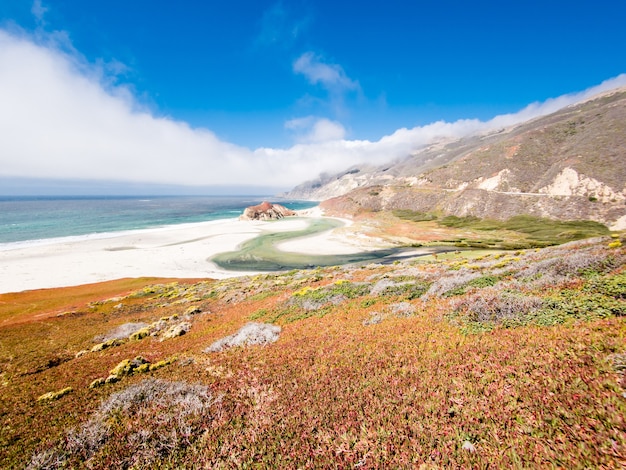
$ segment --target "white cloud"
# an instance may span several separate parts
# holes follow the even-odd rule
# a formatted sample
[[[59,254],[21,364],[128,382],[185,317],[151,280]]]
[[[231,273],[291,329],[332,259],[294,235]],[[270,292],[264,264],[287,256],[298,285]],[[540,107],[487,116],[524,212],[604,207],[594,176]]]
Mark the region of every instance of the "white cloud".
[[[315,122],[308,136],[309,142],[321,142],[342,140],[345,136],[346,130],[339,122],[326,119],[320,119]]]
[[[497,116],[488,122],[494,127],[503,127],[526,121],[533,118],[546,115],[554,112],[567,106],[587,100],[596,95],[620,87],[626,86],[626,74],[622,74],[618,76],[604,81],[600,84],[589,88],[580,92],[563,95],[559,97],[549,99],[542,103],[538,102],[532,103],[521,110],[515,113]]]
[[[41,0],[34,0],[33,4],[31,8],[31,12],[34,16],[38,23],[43,24],[44,22],[44,16],[45,14],[48,10],[48,8],[43,6]]]
[[[219,182],[220,176],[215,171],[221,155],[229,155],[227,172],[240,172],[243,180],[247,178],[245,159],[251,154],[248,150],[220,141],[208,130],[193,130],[185,123],[153,116],[140,109],[130,93],[122,87],[104,87],[97,79],[99,70],[87,75],[76,64],[76,60],[63,52],[0,32],[0,103],[0,127],[5,137],[0,144],[1,173],[11,176],[56,177],[117,179],[142,181],[199,184]]]
[[[297,118],[291,119],[285,123],[285,128],[292,130],[300,131],[303,129],[309,128],[314,122],[316,118],[313,116],[306,116],[308,117]]]
[[[357,90],[360,88],[358,82],[351,80],[340,65],[334,64],[327,64],[323,62],[320,57],[311,52],[303,53],[294,63],[293,68],[294,72],[299,73],[305,76],[311,84],[320,84],[326,89],[333,92],[340,92],[352,90]]]
[[[346,131],[341,123],[324,118],[318,118],[311,116],[293,119],[285,123],[285,127],[295,132],[298,143],[317,143],[341,140],[345,138]]]
[[[249,185],[287,188],[325,172],[340,171],[358,162],[383,163],[407,154],[439,137],[458,137],[523,121],[589,97],[598,92],[626,84],[625,74],[586,91],[530,105],[518,113],[496,117],[490,121],[462,120],[453,123],[439,122],[411,129],[401,129],[374,142],[345,140],[345,130],[339,122],[313,117],[292,121],[285,125],[301,136],[298,144],[286,149],[261,148],[254,150],[219,140],[210,130],[193,128],[183,122],[153,115],[141,107],[130,89],[115,84],[102,68],[89,64],[72,50],[55,46],[55,41],[37,42],[30,37],[12,34],[0,29],[0,167],[0,177],[10,177],[117,180],[156,183],[195,185]],[[338,67],[316,62],[312,56],[300,64],[311,79],[328,86],[355,86]]]

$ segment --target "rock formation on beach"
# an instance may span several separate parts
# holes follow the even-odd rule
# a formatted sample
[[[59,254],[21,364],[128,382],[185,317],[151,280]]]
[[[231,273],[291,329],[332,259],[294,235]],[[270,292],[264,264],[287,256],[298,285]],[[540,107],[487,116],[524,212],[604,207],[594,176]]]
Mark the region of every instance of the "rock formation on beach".
[[[293,216],[297,213],[279,204],[275,204],[265,201],[258,205],[247,207],[240,217],[240,220],[277,220],[289,216]]]

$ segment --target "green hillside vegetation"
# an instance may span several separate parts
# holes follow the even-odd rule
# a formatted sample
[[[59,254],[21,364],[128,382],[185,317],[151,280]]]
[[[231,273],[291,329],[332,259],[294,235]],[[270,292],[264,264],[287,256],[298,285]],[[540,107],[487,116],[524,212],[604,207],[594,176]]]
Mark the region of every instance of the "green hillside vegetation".
[[[478,233],[487,233],[496,232],[503,238],[495,238],[486,236],[482,238],[464,239],[456,239],[456,245],[460,247],[482,247],[512,249],[525,249],[557,245],[565,242],[600,236],[606,236],[610,234],[609,229],[603,224],[593,221],[582,220],[562,221],[526,215],[515,216],[503,221],[490,219],[483,219],[472,216],[461,217],[453,216],[438,216],[434,214],[408,210],[394,210],[393,215],[399,219],[414,222],[436,221],[440,226],[455,229],[469,229]],[[505,232],[515,232],[511,236],[507,237]]]
[[[319,268],[212,281],[127,280],[108,284],[0,295],[0,468],[516,468],[620,468],[626,464],[626,251],[620,238],[600,237],[548,247],[514,251],[472,250],[435,255],[386,264]],[[476,220],[447,220],[455,224],[487,224]],[[557,227],[541,237],[555,237]],[[508,220],[506,231],[517,226]]]

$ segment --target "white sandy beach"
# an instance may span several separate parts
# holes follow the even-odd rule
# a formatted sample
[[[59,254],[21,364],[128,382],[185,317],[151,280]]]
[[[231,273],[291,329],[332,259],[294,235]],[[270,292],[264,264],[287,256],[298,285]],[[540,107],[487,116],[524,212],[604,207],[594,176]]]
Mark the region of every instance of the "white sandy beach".
[[[287,231],[303,229],[308,224],[302,219],[286,219],[274,222],[244,221],[230,219],[116,234],[107,234],[105,238],[88,238],[51,240],[40,243],[28,243],[24,245],[4,246],[0,251],[0,293],[17,292],[34,289],[71,286],[130,277],[212,278],[217,279],[248,274],[222,270],[207,259],[218,253],[233,251],[242,243],[265,231]],[[279,249],[304,253],[327,254],[350,253],[360,250],[357,243],[345,235],[339,235],[331,231],[307,239],[285,242]],[[317,216],[319,212],[314,211],[306,215]]]

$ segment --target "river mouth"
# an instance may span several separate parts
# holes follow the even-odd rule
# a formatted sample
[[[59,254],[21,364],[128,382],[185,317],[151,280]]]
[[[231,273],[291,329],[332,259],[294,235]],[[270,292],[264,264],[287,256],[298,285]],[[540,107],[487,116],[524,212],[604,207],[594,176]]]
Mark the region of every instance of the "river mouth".
[[[281,251],[275,246],[288,240],[316,235],[343,226],[343,222],[329,218],[317,218],[309,220],[309,225],[305,229],[294,231],[265,233],[243,243],[237,251],[221,253],[208,259],[223,269],[233,271],[280,271],[296,269],[309,269],[317,267],[333,266],[375,261],[380,262],[392,262],[389,257],[409,251],[415,251],[415,248],[398,247],[347,254],[320,255]]]

